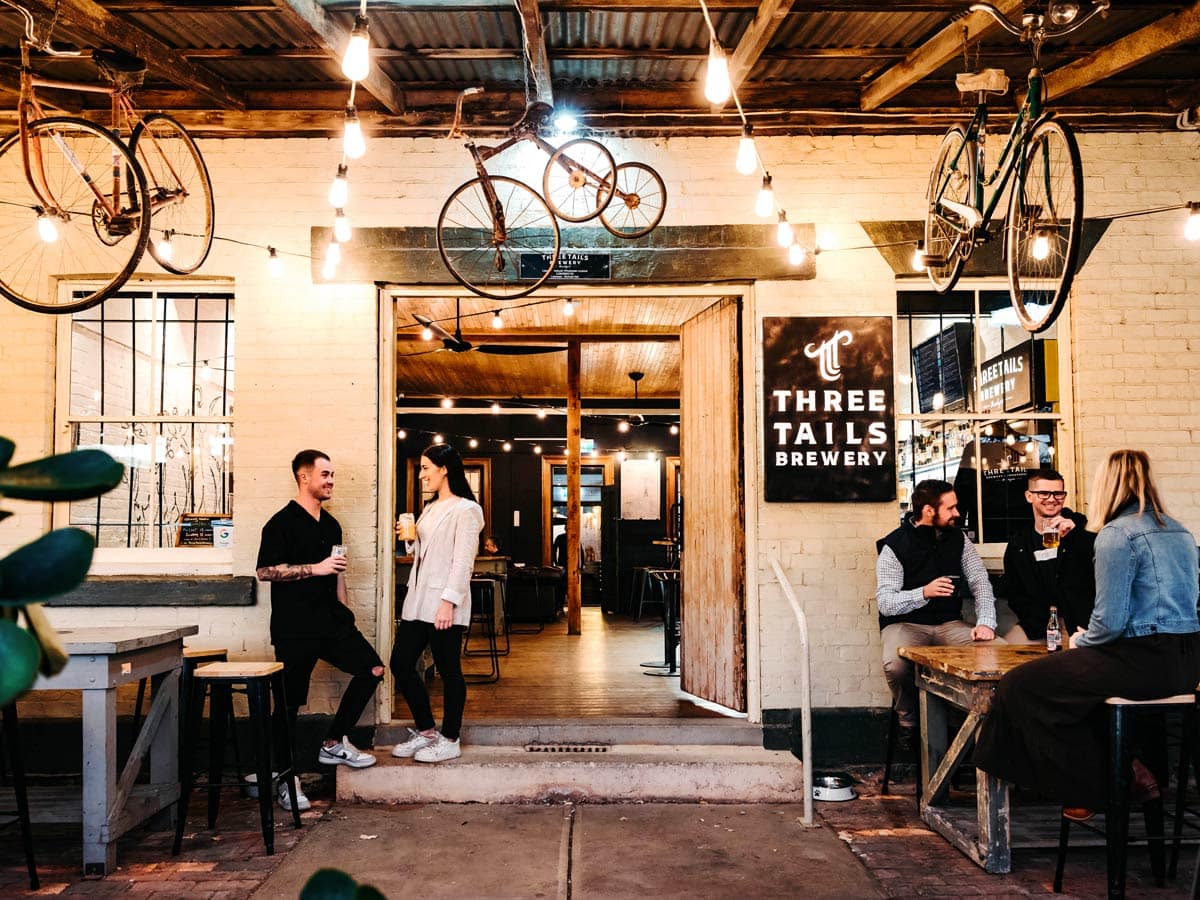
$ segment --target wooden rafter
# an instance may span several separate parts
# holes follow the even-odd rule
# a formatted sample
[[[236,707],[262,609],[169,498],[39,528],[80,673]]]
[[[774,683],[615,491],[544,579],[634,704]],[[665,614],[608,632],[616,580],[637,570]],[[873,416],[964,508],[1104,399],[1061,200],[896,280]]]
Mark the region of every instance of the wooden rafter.
[[[902,61],[880,75],[863,89],[860,108],[865,111],[874,110],[936,70],[962,52],[963,42],[973,40],[999,27],[988,13],[974,12],[948,25],[911,53]],[[996,0],[993,5],[1004,15],[1010,16],[1023,10],[1025,0]]]
[[[1200,1],[1150,24],[1081,59],[1072,62],[1048,74],[1046,78],[1047,99],[1054,99],[1120,73],[1162,52],[1200,38]]]
[[[544,39],[544,30],[537,0],[513,0],[520,18],[524,48],[533,88],[530,99],[554,105],[550,67]]]
[[[324,50],[327,56],[340,60],[349,41],[351,31],[342,24],[328,15],[316,0],[274,0],[276,7],[297,26],[308,34],[315,43]],[[383,72],[378,65],[373,65],[368,76],[360,85],[393,114],[403,114],[405,106],[404,94],[395,82]]]
[[[24,4],[41,24],[52,21],[57,17],[62,24],[90,37],[97,46],[114,47],[143,58],[151,69],[176,84],[204,95],[225,109],[243,109],[243,99],[228,88],[225,82],[211,72],[194,64],[164,42],[120,18],[91,0],[22,0]]]
[[[736,88],[741,85],[766,50],[772,39],[785,20],[795,0],[762,0],[757,10],[755,17],[743,34],[731,57],[730,76],[732,84]]]

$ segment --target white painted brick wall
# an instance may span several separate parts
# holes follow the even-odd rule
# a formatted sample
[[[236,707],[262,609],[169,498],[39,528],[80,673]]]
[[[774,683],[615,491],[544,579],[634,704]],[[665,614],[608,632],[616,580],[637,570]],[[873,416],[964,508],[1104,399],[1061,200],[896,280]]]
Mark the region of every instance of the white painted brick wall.
[[[288,277],[279,283],[266,278],[263,251],[218,242],[204,272],[235,278],[237,295],[236,522],[235,573],[252,573],[259,527],[294,491],[287,464],[294,451],[310,444],[331,453],[339,480],[331,508],[345,526],[351,555],[352,605],[365,632],[374,635],[377,370],[374,289],[369,286],[313,287],[306,261],[287,256]],[[1123,445],[1144,446],[1155,460],[1172,511],[1194,530],[1200,530],[1200,323],[1200,249],[1181,240],[1182,213],[1115,221],[1080,274],[1073,299],[1079,494],[1103,453]],[[813,638],[814,701],[820,706],[885,705],[874,604],[873,541],[892,527],[896,514],[891,504],[765,504],[752,496],[760,523],[747,548],[760,578],[761,621],[749,623],[762,645],[759,673],[764,708],[798,706],[795,623],[765,560],[777,551],[809,612]],[[824,137],[758,139],[790,220],[813,223],[841,247],[870,244],[858,221],[919,218],[936,136]],[[331,224],[325,196],[340,154],[336,142],[322,139],[202,141],[216,187],[218,234],[307,253],[310,226]],[[432,225],[448,192],[471,174],[462,148],[444,140],[373,141],[367,158],[351,167],[349,215],[356,226]],[[1192,135],[1103,135],[1081,137],[1089,216],[1200,198],[1200,151]],[[642,159],[661,171],[670,193],[665,225],[753,222],[754,180],[733,174],[733,139],[609,140],[617,160]],[[51,447],[53,321],[0,303],[0,432],[18,439],[20,459],[33,458]],[[814,281],[757,285],[754,316],[894,312],[894,276],[876,251],[867,250],[822,254]],[[262,588],[260,606],[247,610],[144,610],[137,621],[194,621],[203,628],[197,643],[225,643],[239,655],[266,656],[269,598]],[[0,548],[12,548],[40,532],[46,524],[42,507],[7,502],[19,515],[0,524]],[[341,677],[323,668],[315,675],[310,709],[329,711],[340,692]],[[120,620],[126,611],[56,611],[63,625]],[[518,153],[504,170],[537,184],[543,160]],[[757,334],[746,336],[761,379]]]

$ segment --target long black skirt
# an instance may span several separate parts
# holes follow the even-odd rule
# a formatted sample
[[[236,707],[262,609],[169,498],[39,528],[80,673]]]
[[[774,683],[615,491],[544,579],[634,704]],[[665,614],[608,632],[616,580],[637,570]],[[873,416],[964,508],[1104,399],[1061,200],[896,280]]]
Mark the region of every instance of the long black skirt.
[[[1194,691],[1200,678],[1200,634],[1157,634],[1056,653],[1019,666],[1000,679],[992,706],[980,730],[973,764],[995,776],[1033,790],[1064,805],[1105,809],[1108,797],[1108,722],[1105,699],[1114,695],[1138,701]]]

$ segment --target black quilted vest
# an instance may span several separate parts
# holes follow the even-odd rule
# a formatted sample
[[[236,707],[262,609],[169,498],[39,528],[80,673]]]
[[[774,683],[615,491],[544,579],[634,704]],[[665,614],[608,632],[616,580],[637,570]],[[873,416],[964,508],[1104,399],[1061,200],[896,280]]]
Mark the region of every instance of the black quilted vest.
[[[903,590],[909,590],[922,587],[938,577],[963,574],[961,560],[965,538],[958,528],[936,529],[932,526],[915,526],[907,518],[901,526],[877,542],[877,552],[881,552],[884,546],[890,547],[904,568]],[[964,585],[959,593],[951,597],[932,598],[923,606],[904,614],[896,616],[879,615],[880,628],[903,622],[927,625],[938,625],[961,618]]]

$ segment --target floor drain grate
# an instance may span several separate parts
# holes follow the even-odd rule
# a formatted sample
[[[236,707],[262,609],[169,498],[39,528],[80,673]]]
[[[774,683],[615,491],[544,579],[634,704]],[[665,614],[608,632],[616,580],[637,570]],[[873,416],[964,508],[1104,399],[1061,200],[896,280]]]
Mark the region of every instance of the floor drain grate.
[[[533,742],[525,745],[525,749],[530,752],[555,753],[601,753],[606,752],[610,749],[610,745],[597,742]]]

